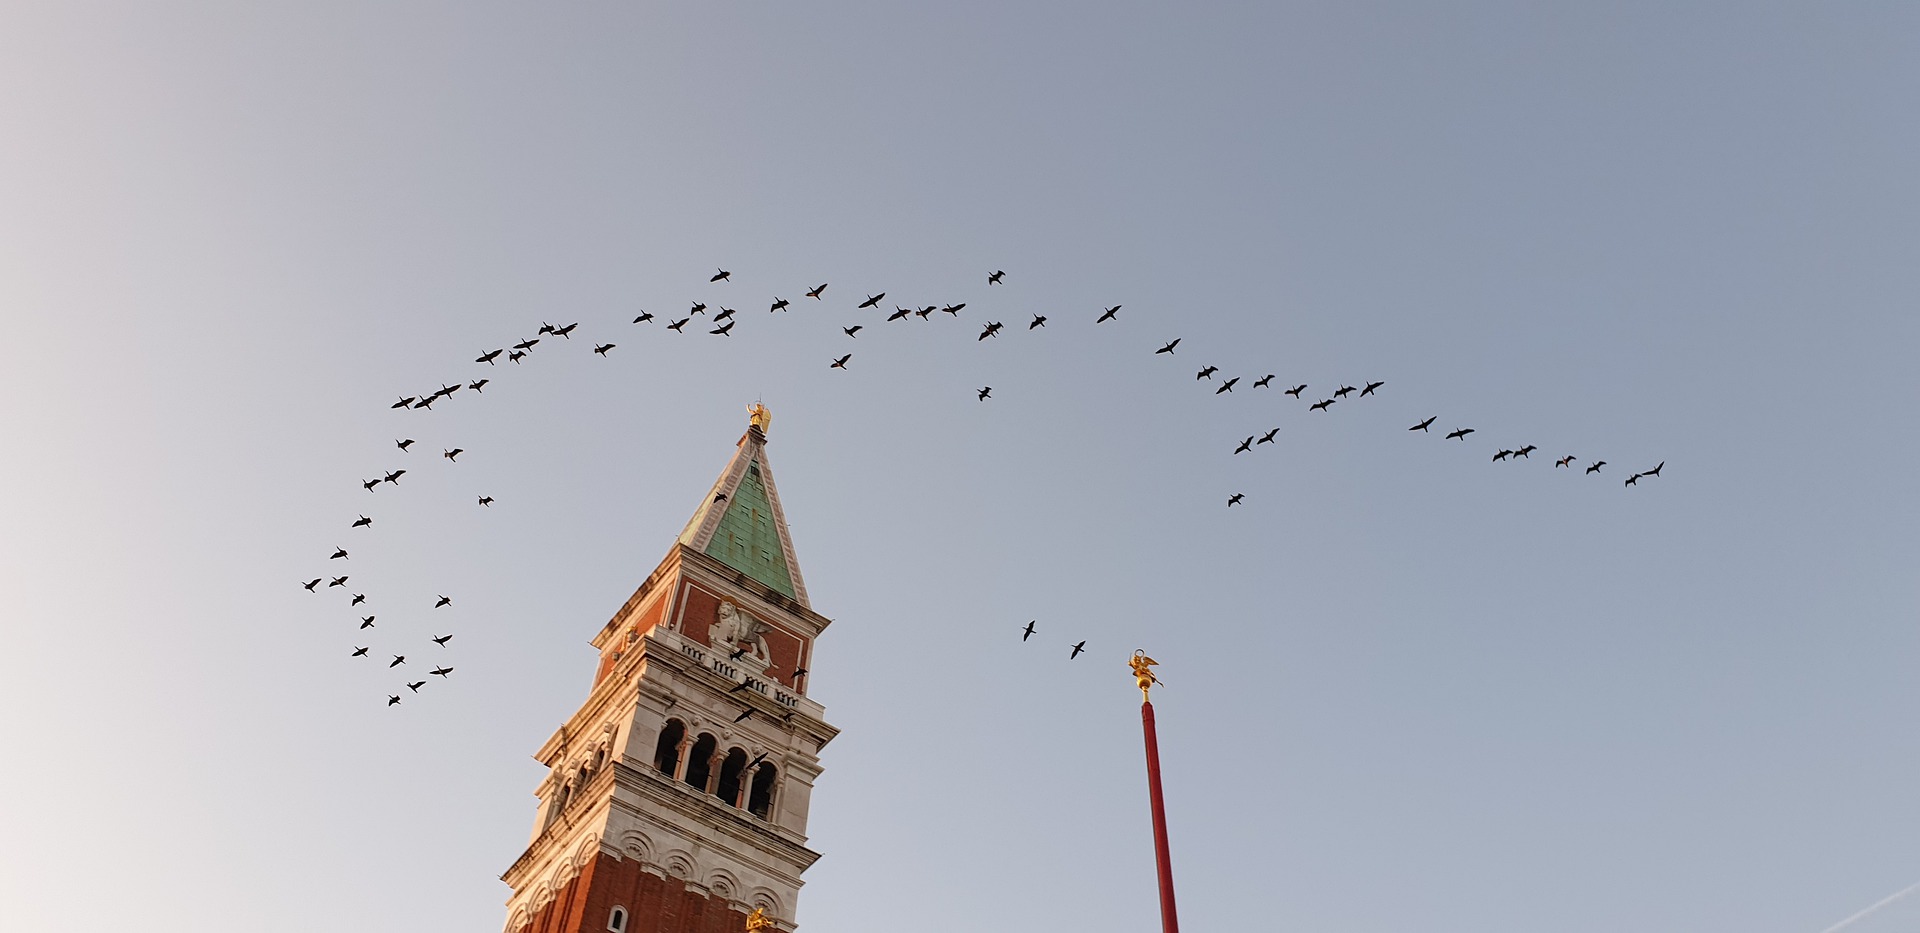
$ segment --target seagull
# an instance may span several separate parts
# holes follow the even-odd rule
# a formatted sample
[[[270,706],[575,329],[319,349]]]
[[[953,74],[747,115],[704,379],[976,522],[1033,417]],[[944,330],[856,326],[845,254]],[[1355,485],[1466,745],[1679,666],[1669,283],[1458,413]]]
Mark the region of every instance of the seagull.
[[[1430,433],[1428,429],[1437,419],[1437,416],[1433,416],[1409,428],[1408,431],[1420,431]]]
[[[1367,383],[1361,392],[1361,397],[1365,397],[1373,394],[1376,390],[1384,385],[1384,381]]]
[[[417,693],[418,689],[426,683],[425,681],[421,681],[417,682],[408,682],[406,685],[410,690]]]
[[[516,364],[527,355],[522,351],[513,351],[508,354],[508,359]]]
[[[1199,370],[1196,376],[1196,380],[1203,379],[1210,379],[1214,373],[1218,371],[1217,366],[1210,365],[1200,370]]]
[[[1083,640],[1072,646],[1072,651],[1070,654],[1070,660],[1077,658],[1078,655],[1084,651],[1086,642]]]
[[[1626,479],[1623,485],[1626,486],[1630,486],[1637,485],[1637,483],[1642,474],[1635,473]]]
[[[359,527],[368,526],[373,522],[370,518],[363,515],[360,515],[356,521],[352,523],[351,527]]]
[[[451,667],[443,667],[430,670],[430,674],[441,676],[445,678],[455,669]]]
[[[702,314],[707,310],[707,304],[695,302],[691,307],[689,313],[689,317],[693,315]]]
[[[817,287],[809,290],[805,293],[807,297],[820,300],[823,293],[828,286],[827,283],[823,283]]]
[[[1253,387],[1260,388],[1269,387],[1270,382],[1276,376],[1273,374],[1269,374],[1253,383]]]
[[[1515,457],[1530,459],[1530,452],[1538,449],[1536,445],[1527,445],[1514,451]]]
[[[1310,406],[1310,411],[1317,410],[1329,410],[1331,405],[1335,403],[1338,399],[1329,398]]]
[[[977,393],[978,400],[983,401],[988,399],[992,390],[990,386],[981,388]]]
[[[454,637],[451,633],[447,635],[431,637],[431,641],[445,648],[446,643]]]
[[[401,397],[397,402],[390,406],[390,408],[397,409],[410,407],[416,401],[415,397]]]
[[[1181,340],[1177,338],[1155,351],[1156,354],[1173,354],[1175,349]]]
[[[525,340],[513,346],[513,349],[524,351],[530,351],[533,346],[540,342],[540,338],[534,338]]]
[[[1334,394],[1334,398],[1339,399],[1343,398],[1354,391],[1356,391],[1355,387],[1342,385]]]
[[[1606,461],[1600,460],[1602,461],[1596,461],[1585,470],[1586,474],[1592,474],[1600,471],[1601,467],[1605,465]]]
[[[977,341],[986,339],[988,337],[996,336],[1003,325],[998,322],[990,322],[985,327],[983,331],[977,339]]]
[[[683,329],[686,324],[690,322],[690,317],[671,322],[667,325],[667,329],[683,333]]]
[[[1229,379],[1218,388],[1216,390],[1216,395],[1232,391],[1235,384],[1239,381],[1239,377],[1234,377]]]
[[[1273,443],[1279,429],[1280,428],[1276,427],[1260,437],[1257,443],[1260,444]]]
[[[944,312],[957,317],[958,313],[966,307],[966,302],[945,306],[939,309]]]
[[[1556,468],[1565,467],[1570,467],[1575,459],[1575,455],[1567,455],[1567,456],[1555,461]]]
[[[605,357],[608,351],[615,348],[616,344],[610,343],[602,345],[597,345],[593,350],[594,353]]]
[[[845,370],[846,364],[850,359],[853,354],[849,353],[835,360],[830,364],[830,368],[839,368]]]
[[[396,695],[389,695],[387,705],[390,707],[394,705],[398,705],[401,701],[400,697]]]
[[[329,559],[348,559],[348,552],[343,548],[337,547],[335,552],[330,555]]]
[[[401,655],[395,655],[393,661],[389,663],[389,668],[391,668],[405,663],[405,656]]]
[[[896,312],[888,316],[885,321],[889,322],[905,319],[914,312],[910,309],[903,308],[896,306]]]
[[[396,441],[396,446],[404,452],[409,452],[409,448],[414,442],[414,440],[410,438],[409,438]]]
[[[333,579],[328,583],[328,587],[343,587],[349,578],[350,577],[344,575]]]
[[[477,498],[477,504],[486,507],[490,507],[494,500],[492,496],[482,496]]]
[[[632,323],[637,324],[653,321],[654,315],[649,312],[643,312],[633,320]]]
[[[1047,319],[1044,315],[1034,315],[1033,319],[1030,323],[1029,330],[1044,326]]]
[[[725,336],[730,336],[730,331],[734,326],[734,322],[730,321],[720,327],[709,331],[709,334]]]
[[[482,379],[469,384],[468,388],[476,392],[481,392],[490,381],[489,379]]]
[[[1447,439],[1459,439],[1463,440],[1467,434],[1474,433],[1475,429],[1467,428],[1461,428],[1449,433],[1444,437]]]
[[[1035,633],[1037,620],[1031,620],[1023,630],[1022,641],[1025,642]]]
[[[1249,451],[1255,442],[1255,436],[1249,435],[1234,451],[1235,456],[1240,453]]]
[[[788,300],[776,296],[769,309],[769,313],[786,310],[789,304]]]
[[[1661,461],[1660,464],[1651,470],[1645,471],[1642,475],[1646,476],[1659,477],[1662,469],[1664,468],[1664,461]]]
[[[350,606],[356,606],[365,602],[366,598],[364,594],[354,594],[350,602]]]
[[[1236,493],[1229,497],[1228,504],[1229,508],[1239,504],[1244,498],[1244,494]]]
[[[350,656],[353,657],[363,657],[367,656],[369,649],[368,647],[355,646],[355,649]]]
[[[712,320],[716,323],[727,320],[735,315],[735,310],[723,306],[719,308],[719,313],[714,316]]]
[[[860,309],[871,308],[876,307],[878,302],[884,298],[886,293],[884,292],[875,295],[869,295],[868,299],[857,306]]]
[[[433,608],[440,608],[451,604],[451,599],[443,595],[439,595],[438,599]]]
[[[730,282],[730,272],[720,268],[717,273],[710,278],[710,283],[715,283],[725,281]]]
[[[1307,388],[1307,384],[1301,384],[1285,391],[1284,394],[1290,395],[1298,399],[1301,397],[1301,393]]]
[[[369,491],[371,491],[383,481],[378,478],[374,479],[365,481],[362,482],[363,487]]]
[[[447,459],[451,461],[457,462],[457,456],[465,450],[462,448],[455,448],[451,450],[443,450],[443,456]]]
[[[316,587],[321,583],[324,578],[316,578],[300,585],[310,592],[316,592]]]
[[[857,338],[857,331],[863,329],[863,325],[855,325],[843,328],[844,333],[851,338]]]
[[[1116,305],[1106,309],[1096,320],[1096,324],[1116,319],[1117,312],[1123,305]]]
[[[389,483],[397,485],[398,479],[408,471],[401,469],[385,474],[383,481]]]
[[[1001,280],[1005,274],[1004,270],[998,270],[988,275],[988,284],[995,285],[1003,284]]]
[[[369,616],[367,617],[363,617],[362,622],[359,628],[364,629],[374,627],[376,616]]]
[[[505,350],[497,349],[484,353],[476,359],[476,363],[484,363],[490,365],[494,365],[493,361],[499,357]]]

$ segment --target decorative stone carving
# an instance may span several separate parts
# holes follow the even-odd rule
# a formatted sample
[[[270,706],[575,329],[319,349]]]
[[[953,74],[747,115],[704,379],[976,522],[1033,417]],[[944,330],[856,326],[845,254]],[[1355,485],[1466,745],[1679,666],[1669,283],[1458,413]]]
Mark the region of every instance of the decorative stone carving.
[[[730,653],[742,647],[748,648],[747,655],[764,665],[770,663],[770,654],[763,634],[771,628],[728,601],[722,601],[717,619],[710,636],[713,647]]]

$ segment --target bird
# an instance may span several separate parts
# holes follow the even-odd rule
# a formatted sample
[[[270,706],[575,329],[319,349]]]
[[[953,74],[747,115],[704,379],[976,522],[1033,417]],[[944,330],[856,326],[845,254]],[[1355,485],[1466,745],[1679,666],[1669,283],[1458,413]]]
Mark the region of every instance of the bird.
[[[1575,459],[1575,455],[1567,455],[1567,456],[1555,461],[1556,468],[1565,467],[1570,467]]]
[[[433,608],[440,608],[451,604],[451,599],[443,595],[439,595],[438,599]]]
[[[504,351],[503,349],[497,349],[495,350],[486,352],[476,359],[476,363],[484,363],[490,365],[494,365],[494,360],[498,358]]]
[[[754,711],[750,706],[732,721],[736,724],[743,722],[751,716]]]
[[[398,479],[407,471],[403,469],[384,474],[383,482],[397,485]]]
[[[602,345],[598,345],[594,347],[593,352],[604,357],[605,357],[608,351],[615,348],[616,344],[609,343]]]
[[[682,333],[685,325],[690,322],[690,317],[674,321],[667,325],[667,329]]]
[[[322,582],[324,578],[316,578],[312,580],[301,584],[304,588],[310,592],[316,592],[316,587]]]
[[[725,501],[729,498],[727,493],[723,492],[718,492],[714,497],[713,501],[716,503]]]
[[[725,336],[730,336],[730,331],[734,326],[734,322],[730,321],[720,327],[709,331],[709,334]]]
[[[1216,395],[1233,391],[1233,387],[1239,381],[1239,377],[1234,377],[1229,379],[1216,389]]]
[[[1310,406],[1310,411],[1317,410],[1328,410],[1332,404],[1336,403],[1336,399],[1331,398],[1315,403]]]
[[[790,676],[790,678],[796,680],[800,677],[804,676],[808,673],[808,669],[804,668],[796,668]]]
[[[1367,383],[1361,392],[1361,397],[1365,397],[1373,394],[1376,390],[1384,385],[1384,381]]]
[[[476,392],[481,392],[490,381],[489,379],[482,379],[469,384],[468,388]]]
[[[1255,436],[1249,435],[1244,441],[1240,443],[1234,451],[1235,456],[1240,453],[1249,451],[1255,442]]]
[[[885,319],[888,322],[905,319],[914,312],[910,309],[903,308],[896,306],[896,311]]]
[[[1155,351],[1155,354],[1173,354],[1177,345],[1181,342],[1180,338],[1176,338],[1161,348]]]
[[[983,401],[988,399],[992,390],[992,386],[986,386],[978,390],[977,394],[978,400]]]
[[[703,314],[707,309],[707,305],[704,303],[697,302],[692,304],[689,313],[689,317],[693,315]]]
[[[1040,327],[1044,327],[1047,319],[1044,315],[1035,315],[1029,325],[1029,330]]]
[[[418,682],[410,682],[405,685],[411,690],[409,691],[417,692],[420,687],[425,685],[426,681],[420,681]]]
[[[383,481],[378,478],[374,479],[368,480],[362,482],[363,488],[369,491],[371,491]]]
[[[1253,383],[1253,387],[1260,388],[1269,387],[1271,380],[1276,376],[1273,374],[1269,374]]]
[[[554,333],[554,326],[549,323],[543,322],[537,333],[542,335]]]
[[[1084,651],[1086,642],[1083,640],[1073,645],[1069,660],[1076,659],[1078,655]]]
[[[914,312],[919,317],[924,321],[929,319],[931,314],[938,310],[937,305],[929,305]]]
[[[1116,305],[1109,308],[1105,309],[1097,319],[1096,324],[1116,319],[1117,313],[1123,305]]]
[[[390,406],[390,408],[397,409],[410,407],[415,401],[416,397],[401,397],[397,402]]]
[[[348,552],[343,548],[338,548],[330,555],[329,559],[348,559]]]
[[[350,577],[344,575],[333,579],[328,584],[328,588],[335,587],[344,587],[349,578]]]
[[[857,332],[863,328],[863,325],[855,325],[843,328],[844,333],[851,338],[857,338]]]
[[[444,647],[451,638],[455,636],[451,634],[441,636],[435,636],[431,638],[431,641],[440,646]]]
[[[1244,494],[1240,493],[1236,493],[1230,496],[1227,505],[1230,508],[1239,504],[1244,500]]]
[[[751,688],[753,682],[749,681],[744,681],[728,691],[730,693],[737,693]]]
[[[374,627],[376,616],[363,617],[360,627],[358,628],[363,629]]]
[[[492,496],[479,496],[476,503],[484,507],[490,507],[494,500]]]
[[[828,286],[828,283],[823,283],[817,287],[806,291],[806,296],[817,300],[821,299],[822,295]]]
[[[1022,641],[1025,642],[1035,633],[1037,620],[1030,620],[1023,630]]]
[[[728,655],[728,660],[737,660],[743,656],[750,649],[746,646],[741,646]]]
[[[443,456],[447,459],[451,461],[457,462],[457,456],[465,450],[462,448],[455,448],[450,450],[443,450]]]
[[[455,669],[451,667],[441,667],[430,670],[430,674],[441,676],[445,678]]]
[[[430,410],[433,403],[438,399],[438,395],[428,395],[420,398],[414,405],[414,410]],[[519,355],[523,356],[526,354],[522,353]],[[514,359],[511,355],[509,359]]]
[[[986,339],[988,337],[997,336],[998,331],[1002,328],[1002,324],[998,322],[990,322],[985,327],[977,339],[977,341]]]
[[[940,310],[953,316],[957,316],[960,311],[966,307],[966,302],[943,306]]]
[[[995,285],[1003,284],[1001,281],[1005,274],[1004,270],[998,270],[988,275],[988,284]]]
[[[387,703],[389,707],[397,705],[401,702],[401,698],[397,695],[389,695]]]
[[[1492,459],[1495,462],[1503,461],[1513,456],[1514,451],[1504,449],[1497,452]]]
[[[1459,428],[1449,433],[1444,437],[1447,439],[1459,439],[1463,440],[1467,434],[1474,433],[1475,429],[1467,428]]]
[[[710,278],[710,283],[726,281],[730,282],[730,272],[724,269],[719,269],[717,273]]]
[[[393,660],[389,665],[390,668],[406,663],[405,656],[403,655],[395,655]]]
[[[875,295],[869,295],[868,299],[858,305],[858,309],[872,308],[877,306],[878,302],[884,298],[886,293],[884,292]]]
[[[769,313],[786,310],[789,304],[788,300],[776,296],[769,309]]]
[[[1356,390],[1355,387],[1342,385],[1334,394],[1334,398],[1338,399],[1342,398]]]
[[[366,598],[364,594],[354,594],[350,602],[350,606],[356,606],[365,602]]]
[[[411,445],[415,443],[414,439],[407,438],[396,441],[396,446],[404,452],[408,452]]]
[[[1626,486],[1631,486],[1636,485],[1642,474],[1636,473],[1626,479],[1623,485]]]
[[[1659,477],[1662,469],[1664,468],[1664,461],[1661,461],[1660,464],[1651,470],[1645,471],[1642,475],[1646,476]]]
[[[714,316],[713,321],[716,323],[730,319],[735,315],[736,311],[723,306],[719,308],[719,313]]]
[[[352,523],[351,527],[359,527],[368,526],[373,522],[370,518],[363,515],[360,515],[356,521]]]
[[[1260,437],[1257,443],[1262,444],[1269,443],[1273,443],[1279,429],[1280,428],[1276,427]]]
[[[527,355],[522,351],[513,351],[508,354],[508,359],[516,364]]]
[[[1285,390],[1284,394],[1290,395],[1298,399],[1301,397],[1301,393],[1307,388],[1307,384],[1301,384],[1289,389]]]
[[[1196,376],[1196,380],[1205,379],[1210,379],[1218,370],[1217,366],[1210,365],[1198,371]]]
[[[852,355],[853,354],[849,353],[835,360],[830,364],[830,368],[839,368],[844,370]]]
[[[1601,467],[1605,465],[1606,461],[1600,460],[1602,461],[1596,461],[1584,471],[1588,474],[1592,474],[1600,471]]]
[[[460,390],[461,386],[457,384],[450,386],[443,384],[440,390],[436,391],[434,394],[439,396],[448,397]]]
[[[654,319],[654,315],[649,312],[642,312],[640,315],[633,319],[632,323],[637,324],[649,322]]]
[[[355,649],[350,656],[353,657],[364,657],[368,655],[369,647],[365,647],[355,646]]]
[[[1430,433],[1428,429],[1437,419],[1437,416],[1433,416],[1409,428],[1408,431],[1418,431]]]
[[[540,338],[524,339],[521,343],[513,345],[513,349],[524,351],[529,351],[540,342]]]
[[[1515,457],[1530,459],[1530,453],[1538,449],[1536,445],[1527,445],[1514,451]]]

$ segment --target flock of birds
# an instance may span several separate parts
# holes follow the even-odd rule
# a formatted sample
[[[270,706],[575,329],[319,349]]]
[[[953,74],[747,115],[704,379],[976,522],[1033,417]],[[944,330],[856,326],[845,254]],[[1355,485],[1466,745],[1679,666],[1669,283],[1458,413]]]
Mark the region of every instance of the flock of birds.
[[[1331,412],[1335,405],[1378,397],[1386,380],[1364,380],[1358,385],[1341,383],[1309,403],[1309,383],[1275,385],[1276,373],[1255,377],[1227,374],[1211,363],[1197,370],[1194,381],[1207,383],[1215,396],[1231,394],[1246,380],[1246,392],[1275,391],[1304,405],[1305,413]],[[852,306],[855,312],[874,311],[883,319],[834,324],[848,340],[856,340],[869,328],[913,320],[927,321],[939,314],[956,321],[968,307],[968,301],[905,305],[896,302],[886,311],[887,292],[868,293]],[[572,341],[580,322],[557,324],[543,322],[531,337],[481,351],[472,361],[496,375],[501,361],[517,366],[530,359],[543,342]],[[710,336],[731,337],[741,320],[739,312],[711,295],[705,300],[692,300],[682,316],[669,315],[664,328],[683,335],[696,318],[705,318],[701,326]],[[424,412],[464,391],[482,395],[493,376],[443,382],[429,391],[398,396],[389,408]],[[1276,444],[1281,428],[1277,426],[1248,435],[1233,446],[1232,455],[1253,452],[1263,445]],[[369,493],[384,485],[397,486],[409,470],[398,467],[359,482]],[[1599,475],[1608,462],[1597,458],[1581,467],[1573,454],[1555,459],[1556,468],[1580,469],[1585,476]],[[1540,447],[1531,444],[1495,450],[1492,462],[1528,460]],[[1008,328],[1002,320],[982,319],[975,343],[999,338]],[[1123,304],[1087,312],[1093,327],[1118,322]],[[402,704],[403,690],[416,694],[428,681],[402,681],[402,687],[385,695],[388,707]],[[802,306],[808,298],[825,305],[831,283],[823,282],[800,291]],[[1634,487],[1643,479],[1661,477],[1665,461],[1626,477],[1624,486]],[[301,585],[311,593],[325,580],[327,589],[347,587],[349,576],[316,578]],[[766,313],[780,316],[796,308],[796,301],[774,295]],[[606,360],[619,344],[584,340],[578,346],[590,346],[592,353]],[[1144,356],[1176,356],[1183,338],[1174,337]],[[828,360],[828,369],[848,372],[855,353],[850,350]],[[730,287],[733,273],[722,267],[707,279],[710,286]],[[1467,442],[1475,427],[1453,427],[1442,439]],[[1023,330],[1029,333],[1048,327],[1048,315],[1034,313]],[[1438,414],[1415,423],[1406,430],[1431,435]],[[998,269],[986,275],[987,287],[1005,285],[1007,272]],[[443,459],[454,464],[466,450],[453,446],[442,450]],[[1225,498],[1228,509],[1247,502],[1246,494],[1237,490]],[[973,391],[979,402],[992,401],[993,385],[984,385]],[[630,322],[643,327],[657,321],[654,313],[643,311]],[[408,454],[416,441],[408,436],[394,441],[398,450]],[[348,525],[353,529],[369,528],[374,520],[363,514]],[[370,646],[354,645],[349,657],[370,658]],[[428,674],[446,678],[454,671],[451,666],[435,666]],[[360,630],[375,628],[376,615],[360,617]],[[1077,658],[1086,648],[1085,640],[1072,645],[1069,659]],[[328,560],[347,560],[347,549],[335,547]],[[444,649],[453,635],[435,635],[430,641]],[[405,654],[393,654],[389,670],[407,663]],[[365,594],[351,594],[350,610],[366,602]],[[493,496],[476,496],[478,507],[492,507]],[[1021,634],[1023,643],[1035,633],[1032,621]],[[433,608],[447,608],[452,600],[441,595]]]

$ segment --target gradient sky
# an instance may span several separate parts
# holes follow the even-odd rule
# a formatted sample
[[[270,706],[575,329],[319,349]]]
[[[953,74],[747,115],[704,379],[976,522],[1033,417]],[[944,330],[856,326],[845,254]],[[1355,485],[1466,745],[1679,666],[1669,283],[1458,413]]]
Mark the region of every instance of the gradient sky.
[[[1920,532],[1914,474],[1920,343],[1920,8],[1910,3],[822,3],[16,2],[0,23],[0,927],[33,931],[494,930],[534,814],[535,750],[588,692],[594,634],[665,553],[763,397],[774,412],[770,454],[815,608],[838,620],[820,642],[811,691],[845,733],[825,751],[799,923],[813,933],[1151,930],[1156,910],[1135,698],[1122,658],[1142,646],[1164,662],[1159,711],[1177,878],[1187,928],[1393,933],[1817,932],[1920,878]],[[362,639],[341,595],[300,591],[337,545],[384,617],[376,650],[450,629],[456,676],[389,711],[393,678],[346,653]],[[1315,387],[1385,379],[1380,395],[1317,414],[1269,389],[1216,397],[1190,374],[1203,364]],[[699,300],[742,309],[731,339],[628,324]],[[511,368],[470,362],[548,322],[580,321],[577,337]],[[879,290],[902,303],[969,301],[961,320],[885,324],[853,304]],[[496,384],[423,413],[389,411],[393,398],[488,374]],[[1920,902],[1902,901],[1848,929],[1878,933],[1920,926]],[[1598,478],[1551,467],[1564,454],[1610,462]],[[366,494],[357,481],[405,465],[402,485]],[[1239,438],[1275,426],[1279,443],[1233,457]],[[1494,449],[1532,443],[1531,462],[1490,464]],[[1404,430],[1430,415],[1469,443]],[[1665,460],[1665,475],[1625,490],[1624,474]]]

